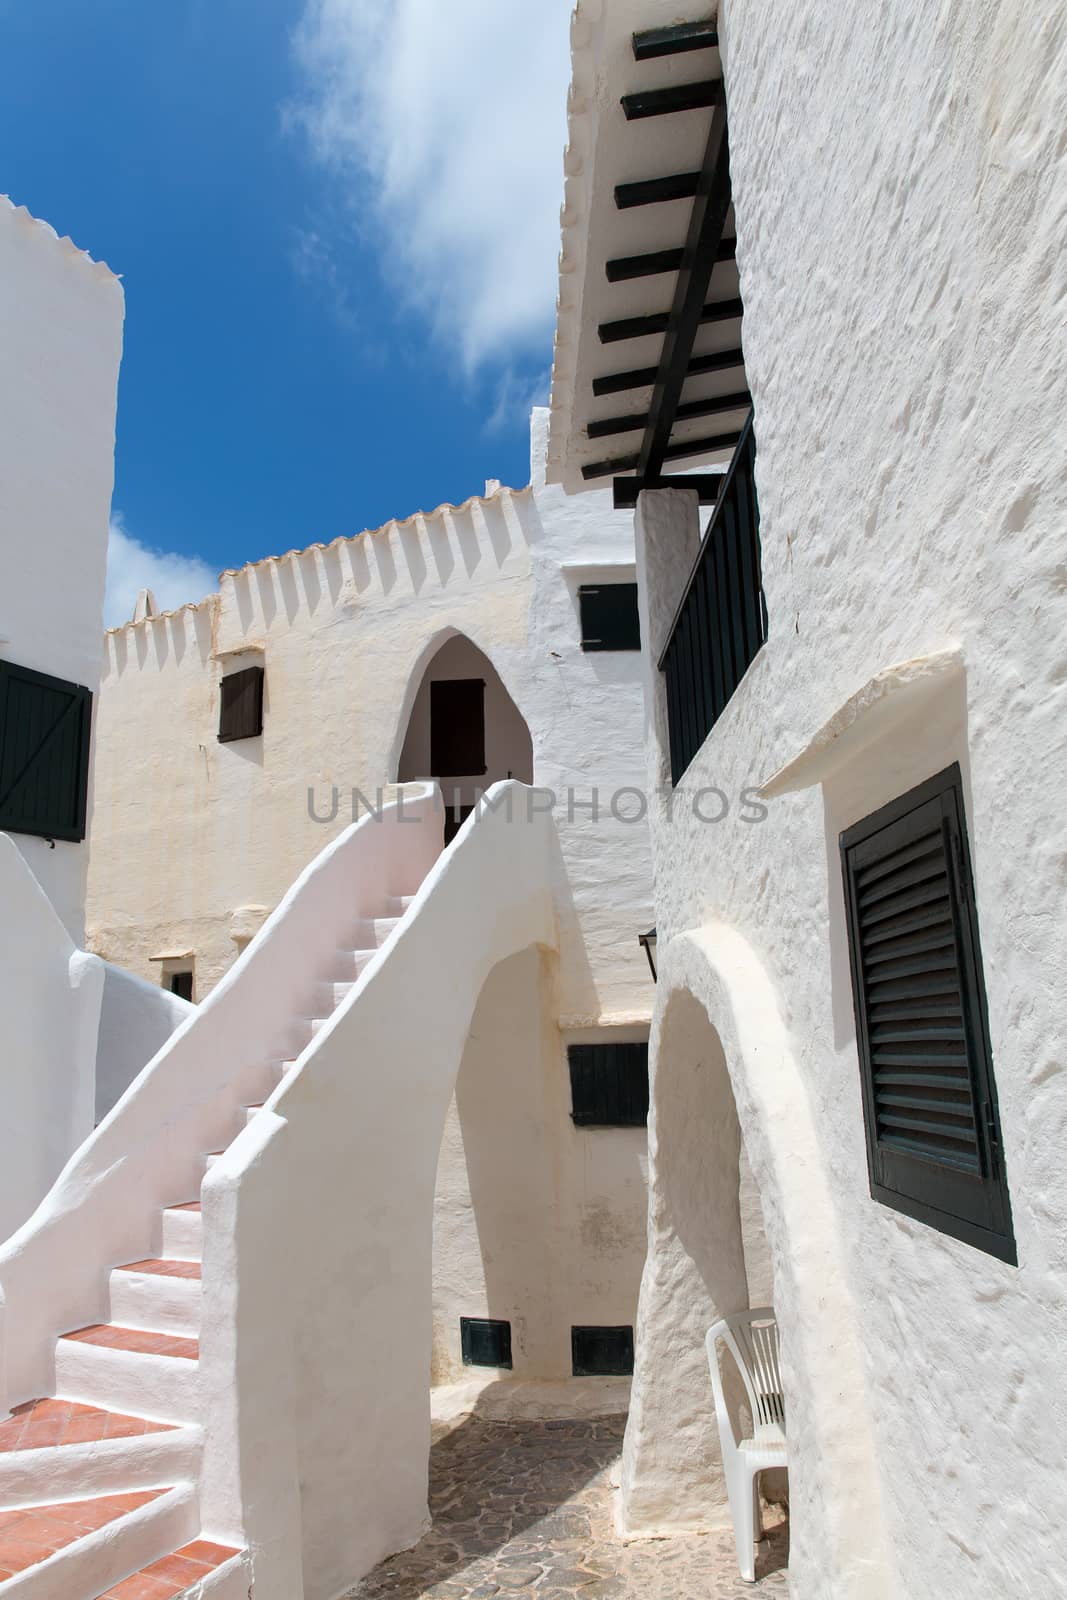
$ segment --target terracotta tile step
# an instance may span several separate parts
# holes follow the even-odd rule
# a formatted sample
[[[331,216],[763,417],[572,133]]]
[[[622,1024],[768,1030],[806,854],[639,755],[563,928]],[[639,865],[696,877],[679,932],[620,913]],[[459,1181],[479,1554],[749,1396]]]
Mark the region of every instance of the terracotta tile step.
[[[17,1407],[8,1421],[0,1422],[0,1454],[33,1449],[132,1437],[172,1430],[172,1425],[114,1412],[62,1399],[39,1399]]]
[[[98,1600],[173,1600],[184,1593],[198,1580],[202,1579],[240,1552],[234,1549],[198,1540],[157,1561],[107,1590]]]
[[[138,1273],[187,1279],[201,1279],[201,1263],[182,1259],[151,1258],[126,1264],[116,1269],[125,1272]]]
[[[199,1213],[202,1209],[200,1201],[193,1201],[172,1206],[165,1208],[169,1210],[195,1212]]]
[[[198,1361],[198,1340],[194,1338],[138,1329],[133,1329],[111,1324],[99,1324],[72,1331],[62,1336],[64,1340],[86,1343],[105,1348],[129,1351],[133,1353],[163,1356]]]
[[[168,1493],[166,1488],[99,1497],[75,1502],[54,1503],[0,1512],[0,1582],[37,1564],[89,1534]]]

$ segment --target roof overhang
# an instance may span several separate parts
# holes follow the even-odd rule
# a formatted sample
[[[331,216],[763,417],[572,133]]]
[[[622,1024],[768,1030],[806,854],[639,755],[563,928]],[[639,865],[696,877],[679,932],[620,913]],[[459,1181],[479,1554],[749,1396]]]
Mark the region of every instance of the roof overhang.
[[[579,0],[572,25],[573,62],[547,479],[572,492],[615,484],[616,504],[633,504],[638,491],[681,473],[695,474],[705,502],[715,500],[716,479],[729,460],[750,408],[741,350],[741,307],[736,266],[721,69],[713,10],[698,5],[680,14],[678,0]]]

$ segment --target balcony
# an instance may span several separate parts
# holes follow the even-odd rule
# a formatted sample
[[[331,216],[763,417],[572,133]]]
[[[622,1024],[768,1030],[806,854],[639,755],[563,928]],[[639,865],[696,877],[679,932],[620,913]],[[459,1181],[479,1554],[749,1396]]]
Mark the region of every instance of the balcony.
[[[725,477],[693,567],[671,625],[668,640],[658,664],[665,677],[672,784],[678,783],[718,720],[767,637],[767,613],[762,589],[758,506],[754,482],[755,444],[751,412]]]

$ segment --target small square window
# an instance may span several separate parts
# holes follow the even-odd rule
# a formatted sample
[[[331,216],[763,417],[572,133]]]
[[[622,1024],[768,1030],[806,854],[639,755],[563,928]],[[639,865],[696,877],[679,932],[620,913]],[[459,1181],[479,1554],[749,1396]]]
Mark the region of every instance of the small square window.
[[[582,648],[585,652],[641,650],[637,583],[632,583],[581,585],[578,592],[581,618]]]
[[[169,974],[168,986],[171,993],[186,1001],[193,1002],[193,971],[180,971]]]
[[[648,1046],[646,1042],[572,1044],[567,1048],[572,1097],[572,1117],[575,1125],[590,1127],[644,1127],[647,1123],[649,1100]]]
[[[512,1369],[511,1326],[509,1321],[460,1317],[462,1361],[467,1365]]]
[[[220,716],[218,736],[219,742],[230,742],[261,736],[263,729],[264,667],[253,666],[223,677],[220,687]]]
[[[591,1376],[595,1375],[624,1376],[632,1374],[634,1367],[634,1342],[632,1326],[573,1326],[572,1331],[572,1371],[574,1376]]]

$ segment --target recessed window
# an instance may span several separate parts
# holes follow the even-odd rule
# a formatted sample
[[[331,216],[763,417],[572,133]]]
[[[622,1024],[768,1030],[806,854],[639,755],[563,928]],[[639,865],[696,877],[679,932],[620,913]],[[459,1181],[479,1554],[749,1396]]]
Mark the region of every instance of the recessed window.
[[[509,1321],[460,1317],[462,1361],[467,1365],[512,1369],[511,1326]]]
[[[193,997],[193,974],[190,970],[171,973],[167,981],[170,992],[182,999],[192,1003]]]
[[[1016,1256],[990,1045],[977,916],[960,771],[956,764],[846,831],[841,838],[853,986],[872,1197],[881,1202],[1013,1264]]]
[[[641,1127],[646,1125],[649,1105],[648,1046],[646,1042],[575,1044],[567,1046],[572,1098],[572,1118],[576,1125],[588,1127]]]
[[[572,1331],[572,1371],[574,1376],[589,1376],[596,1375],[623,1376],[632,1374],[634,1366],[634,1340],[632,1326],[573,1326]]]
[[[88,688],[0,660],[0,830],[66,841],[82,841],[85,837],[90,747],[92,696]]]
[[[618,583],[579,586],[579,599],[583,651],[635,651],[641,648],[637,583]]]
[[[262,666],[253,666],[223,677],[220,686],[220,716],[218,736],[219,742],[230,742],[261,736],[263,729],[263,703],[265,670]]]

